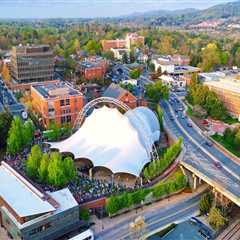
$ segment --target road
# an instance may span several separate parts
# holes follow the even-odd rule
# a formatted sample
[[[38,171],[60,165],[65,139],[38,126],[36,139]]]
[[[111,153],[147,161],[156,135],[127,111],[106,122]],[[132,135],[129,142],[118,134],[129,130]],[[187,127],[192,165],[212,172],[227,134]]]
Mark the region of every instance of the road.
[[[164,119],[170,131],[177,137],[182,136],[184,140],[184,144],[186,148],[186,153],[183,162],[184,162],[190,165],[195,169],[196,169],[214,183],[214,186],[217,186],[229,192],[239,199],[240,197],[240,182],[239,178],[240,174],[240,166],[230,159],[224,154],[214,147],[215,146],[210,147],[205,144],[206,140],[196,129],[188,126],[188,119],[182,117],[182,113],[176,113],[175,109],[183,106],[181,102],[175,102],[170,105],[167,101],[162,101],[161,105],[165,113],[164,115]],[[216,161],[220,161],[222,168],[217,168],[215,164]],[[176,119],[176,114],[178,116]]]
[[[141,216],[144,216],[146,227],[146,232],[150,232],[163,227],[174,222],[180,222],[193,216],[197,215],[199,207],[198,206],[200,198],[202,193],[198,193],[198,194],[185,200],[178,203],[172,205],[168,205],[162,208],[155,208],[142,214]],[[131,236],[129,232],[129,224],[137,217],[135,216],[124,220],[115,226],[115,225],[108,229],[96,235],[96,240],[111,240],[115,239],[117,240],[126,239],[130,239]]]

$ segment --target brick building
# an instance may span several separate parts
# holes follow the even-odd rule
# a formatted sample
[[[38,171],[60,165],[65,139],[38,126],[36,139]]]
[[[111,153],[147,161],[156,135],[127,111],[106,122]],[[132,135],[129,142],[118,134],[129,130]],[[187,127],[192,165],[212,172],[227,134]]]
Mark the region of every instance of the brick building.
[[[139,35],[136,33],[128,33],[126,37],[126,46],[128,49],[132,48],[130,47],[134,45],[139,46],[144,46],[145,40],[145,38],[144,37]]]
[[[77,70],[84,79],[87,80],[102,79],[104,76],[107,70],[108,66],[108,61],[105,59],[101,57],[97,57],[96,56],[92,57],[90,57],[86,58],[84,61],[78,63]]]
[[[240,84],[239,75],[234,74],[228,75],[224,73],[220,72],[215,72],[217,73],[203,73],[199,74],[199,77],[203,84],[208,86],[210,90],[214,91],[219,97],[223,102],[225,106],[231,115],[239,119],[240,122]]]
[[[112,49],[110,48],[115,48],[113,49],[117,48],[115,49],[119,48],[121,49],[126,47],[126,40],[122,39],[117,39],[115,40],[102,40],[101,42],[102,48],[104,52],[109,51]]]
[[[67,123],[73,125],[76,119],[78,114],[83,107],[84,103],[84,97],[80,91],[74,89],[72,86],[62,82],[57,82],[59,83],[54,83],[38,85],[34,85],[31,87],[31,91],[32,105],[34,110],[42,119],[43,125],[48,129],[50,122],[56,122],[59,126]]]
[[[28,45],[26,46],[18,46],[12,48],[11,61],[11,75],[12,79],[18,83],[27,82],[33,82],[48,81],[53,79],[54,65],[54,60],[53,53],[48,45]]]
[[[145,38],[142,36],[140,36],[136,33],[128,33],[125,39],[107,40],[102,40],[101,43],[103,51],[109,51],[113,48],[114,49],[122,49],[126,48],[129,49],[134,45],[140,45],[144,46]]]
[[[131,108],[136,108],[138,105],[138,101],[136,97],[133,94],[119,86],[119,85],[112,83],[106,90],[103,95],[105,97],[109,97],[117,99],[120,101],[121,101],[127,105]]]
[[[68,188],[67,188],[53,192],[45,192],[35,186],[5,162],[2,162],[0,168],[0,224],[8,233],[11,238],[15,240],[53,240],[58,239],[64,235],[78,229],[84,224],[80,220],[79,213],[79,206]]]

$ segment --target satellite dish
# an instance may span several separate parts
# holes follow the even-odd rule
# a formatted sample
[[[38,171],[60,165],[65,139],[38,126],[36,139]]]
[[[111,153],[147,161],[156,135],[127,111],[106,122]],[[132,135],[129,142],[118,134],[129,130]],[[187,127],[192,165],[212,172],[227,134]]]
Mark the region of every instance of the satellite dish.
[[[21,114],[23,119],[27,119],[28,117],[28,116],[27,112],[23,111],[22,114]]]

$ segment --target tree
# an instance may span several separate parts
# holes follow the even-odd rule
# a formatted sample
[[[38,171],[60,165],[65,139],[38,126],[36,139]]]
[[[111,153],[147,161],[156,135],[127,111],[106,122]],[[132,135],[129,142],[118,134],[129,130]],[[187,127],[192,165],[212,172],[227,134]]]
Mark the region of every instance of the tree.
[[[49,184],[54,185],[52,186],[59,187],[63,186],[67,183],[67,179],[65,175],[65,171],[61,155],[57,152],[55,152],[51,154],[49,163],[48,168],[48,180]]]
[[[24,129],[23,133],[24,137],[24,145],[26,145],[30,143],[31,143],[32,139],[33,141],[34,134],[34,130],[35,130],[32,120],[29,120],[25,122],[24,125]]]
[[[130,75],[129,73],[130,78],[135,79],[139,78],[141,74],[141,70],[139,68],[135,68],[137,69],[133,69],[130,73]]]
[[[24,130],[24,126],[22,120],[21,121],[20,117],[15,117],[12,121],[11,126],[8,133],[7,146],[7,152],[14,155],[20,151],[24,145],[24,133],[23,135]]]
[[[0,113],[0,131],[1,135],[0,142],[0,148],[2,148],[6,147],[7,142],[6,139],[7,141],[8,132],[11,126],[12,118],[12,116],[7,112],[4,111]]]
[[[203,49],[201,55],[202,61],[200,65],[200,66],[202,69],[202,70],[207,72],[213,70],[214,70],[215,67],[221,64],[220,52],[216,44],[214,43],[209,43],[206,48]]]
[[[225,140],[228,144],[233,144],[235,136],[235,135],[234,131],[230,128],[226,128],[224,132],[224,135],[223,136]]]
[[[31,153],[30,153],[26,162],[26,171],[27,175],[31,178],[37,179],[38,177],[38,169],[39,169],[42,157],[42,152],[39,146],[38,145],[34,145],[31,149]]]
[[[66,157],[63,162],[63,167],[65,171],[64,175],[65,175],[66,180],[69,182],[75,179],[77,172],[76,174],[76,169],[74,165],[74,163],[71,157]]]
[[[240,130],[239,128],[234,138],[234,145],[236,149],[240,149]]]
[[[122,62],[123,64],[127,64],[129,62],[129,58],[127,53],[125,52],[124,51],[122,58]]]
[[[50,132],[49,133],[49,139],[51,139],[51,141],[55,141],[59,140],[59,139],[61,135],[61,128],[58,127],[55,122],[51,122],[49,128]]]
[[[83,221],[88,221],[90,217],[89,210],[87,209],[80,209],[80,219],[85,220]]]
[[[235,54],[235,62],[237,66],[240,66],[240,47],[238,47]]]
[[[157,81],[156,83],[152,84],[148,84],[146,87],[146,95],[149,99],[155,103],[157,103],[161,100],[159,99],[168,99],[169,90],[167,86],[162,83],[161,81]]]
[[[40,164],[39,169],[38,167],[38,171],[39,181],[45,183],[46,183],[48,179],[48,171],[49,159],[49,155],[50,154],[47,153],[43,154]]]
[[[101,50],[101,45],[95,40],[89,40],[86,45],[85,48],[85,49],[88,53],[90,55],[96,55],[100,54]]]
[[[200,200],[199,207],[201,214],[205,214],[209,212],[211,208],[212,202],[212,198],[210,194],[204,194],[201,198]]]
[[[8,67],[6,63],[3,64],[2,73],[2,77],[4,80],[9,82],[11,79],[10,72]]]
[[[212,207],[210,211],[208,220],[210,225],[215,229],[218,230],[225,225],[226,221],[226,220],[219,209],[215,207]]]

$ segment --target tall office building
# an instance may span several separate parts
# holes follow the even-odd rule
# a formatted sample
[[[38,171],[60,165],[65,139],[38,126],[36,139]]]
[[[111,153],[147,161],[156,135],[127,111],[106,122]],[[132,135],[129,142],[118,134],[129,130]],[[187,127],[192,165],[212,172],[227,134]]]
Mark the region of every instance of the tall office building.
[[[53,53],[48,45],[30,45],[22,46],[12,47],[11,66],[11,75],[12,79],[19,83],[37,82],[44,81],[48,81],[53,79],[54,66],[54,62]]]

